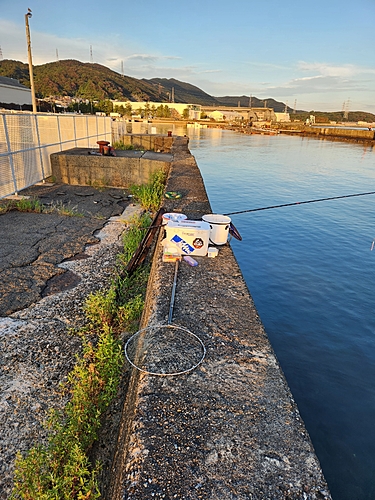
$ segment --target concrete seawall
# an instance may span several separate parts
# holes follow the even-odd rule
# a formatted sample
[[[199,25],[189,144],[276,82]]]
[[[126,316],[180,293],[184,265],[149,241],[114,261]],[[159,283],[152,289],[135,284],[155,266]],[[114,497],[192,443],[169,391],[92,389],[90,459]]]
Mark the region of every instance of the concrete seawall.
[[[256,499],[331,499],[330,494],[313,447],[230,246],[226,244],[220,248],[218,258],[196,257],[198,267],[190,267],[183,261],[179,267],[172,324],[186,328],[200,338],[206,349],[206,356],[202,364],[189,373],[171,377],[151,375],[131,368],[131,377],[111,473],[111,482],[106,499],[148,500],[152,498],[229,500]],[[166,210],[185,213],[190,219],[198,219],[211,209],[202,178],[194,158],[188,151],[188,138],[177,137],[170,152],[174,155],[166,190],[181,192],[180,200],[165,200]],[[162,248],[159,240],[154,256],[142,326],[167,324],[175,264],[162,262]]]
[[[311,127],[301,124],[297,125],[293,123],[288,124],[280,124],[278,128],[280,133],[295,135],[297,133],[300,135],[312,136],[334,140],[342,140],[375,144],[375,130],[351,129],[346,129],[342,127]]]

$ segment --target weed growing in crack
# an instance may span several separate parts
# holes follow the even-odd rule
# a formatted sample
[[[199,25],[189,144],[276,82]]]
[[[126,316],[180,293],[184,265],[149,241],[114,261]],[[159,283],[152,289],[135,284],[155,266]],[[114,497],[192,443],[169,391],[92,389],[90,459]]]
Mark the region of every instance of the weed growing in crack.
[[[159,170],[151,175],[150,182],[142,185],[135,185],[131,186],[130,190],[134,197],[141,205],[146,211],[156,212],[159,208],[164,191],[166,179],[166,174],[163,170]]]
[[[8,212],[12,210],[16,210],[21,212],[40,213],[55,214],[67,216],[82,217],[85,215],[78,211],[78,207],[67,205],[65,205],[61,202],[52,204],[48,206],[41,203],[38,199],[30,198],[21,198],[18,200],[8,200],[7,203],[0,205],[0,214]]]

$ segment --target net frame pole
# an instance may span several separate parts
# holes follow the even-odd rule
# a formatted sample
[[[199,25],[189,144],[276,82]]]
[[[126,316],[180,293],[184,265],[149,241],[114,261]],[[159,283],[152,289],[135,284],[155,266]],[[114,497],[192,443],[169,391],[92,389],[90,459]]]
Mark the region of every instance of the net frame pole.
[[[174,277],[172,289],[170,304],[168,319],[168,323],[166,324],[170,325],[172,321],[173,312],[175,299],[176,287],[177,281],[177,277],[179,265],[179,260],[178,258],[175,262]]]

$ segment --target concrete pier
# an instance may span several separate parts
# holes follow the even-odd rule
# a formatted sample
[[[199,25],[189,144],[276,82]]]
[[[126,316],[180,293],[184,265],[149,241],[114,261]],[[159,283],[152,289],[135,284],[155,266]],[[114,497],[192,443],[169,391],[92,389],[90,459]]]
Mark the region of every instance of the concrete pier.
[[[75,148],[57,153],[51,154],[51,162],[52,174],[56,182],[74,185],[102,187],[128,188],[132,185],[137,184],[141,184],[149,182],[153,173],[159,170],[169,171],[170,164],[173,158],[172,154],[165,152],[157,152],[150,150],[151,140],[148,140],[148,150],[134,150],[116,151],[116,156],[98,156],[90,154],[90,148]]]
[[[148,500],[152,498],[179,499],[243,500],[248,499],[331,499],[329,491],[311,442],[229,244],[219,248],[218,258],[197,257],[198,267],[191,267],[181,261],[178,273],[172,324],[187,328],[201,339],[207,351],[204,362],[189,373],[171,377],[150,375],[133,368],[127,396],[115,456],[110,473],[111,481],[107,499]],[[166,190],[181,192],[181,200],[166,200],[167,211],[181,211],[193,220],[212,211],[199,170],[189,151],[186,138],[176,138],[171,151],[174,157]],[[159,240],[149,283],[147,301],[142,325],[165,325],[167,321],[175,264],[161,262],[162,249]]]

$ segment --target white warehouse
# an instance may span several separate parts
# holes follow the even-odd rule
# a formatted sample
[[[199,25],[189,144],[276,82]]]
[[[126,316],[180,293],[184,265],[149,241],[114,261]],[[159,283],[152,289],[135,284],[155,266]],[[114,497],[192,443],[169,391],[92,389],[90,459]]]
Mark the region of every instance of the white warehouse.
[[[25,86],[21,84],[18,80],[11,78],[0,76],[0,107],[4,107],[10,109],[19,109],[26,105],[30,107],[32,103],[31,90]]]

